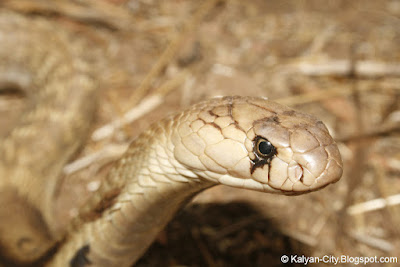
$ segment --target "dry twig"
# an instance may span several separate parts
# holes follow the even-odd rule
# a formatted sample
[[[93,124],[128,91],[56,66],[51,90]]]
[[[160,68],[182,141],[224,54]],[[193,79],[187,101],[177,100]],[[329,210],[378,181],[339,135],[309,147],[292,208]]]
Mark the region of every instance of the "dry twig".
[[[400,203],[400,194],[395,194],[397,195],[393,195],[386,198],[380,198],[353,205],[348,207],[347,209],[347,213],[351,215],[359,214],[371,211],[382,209],[386,207],[386,206],[399,205]]]
[[[367,235],[366,234],[353,231],[349,233],[349,237],[350,236],[356,240],[369,246],[383,251],[386,252],[391,252],[394,248],[392,244],[385,240]]]

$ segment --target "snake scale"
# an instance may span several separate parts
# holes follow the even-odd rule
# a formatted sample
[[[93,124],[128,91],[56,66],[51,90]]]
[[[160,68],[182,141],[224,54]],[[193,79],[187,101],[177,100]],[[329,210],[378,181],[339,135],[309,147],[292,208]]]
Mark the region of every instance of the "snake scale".
[[[156,123],[134,140],[124,155],[116,162],[99,189],[81,209],[78,217],[74,219],[66,233],[58,233],[53,230],[52,200],[57,181],[63,166],[84,141],[95,109],[93,98],[96,94],[96,86],[87,61],[82,56],[86,48],[73,38],[67,31],[54,26],[39,18],[27,18],[10,12],[0,11],[0,89],[15,88],[22,91],[29,101],[16,126],[7,133],[0,145],[0,243],[1,255],[9,262],[28,264],[34,262],[46,266],[130,266],[141,256],[179,208],[200,191],[219,184],[265,192],[292,195],[315,191],[339,180],[342,173],[342,161],[337,146],[322,122],[311,116],[291,109],[260,97],[223,97],[202,102]]]

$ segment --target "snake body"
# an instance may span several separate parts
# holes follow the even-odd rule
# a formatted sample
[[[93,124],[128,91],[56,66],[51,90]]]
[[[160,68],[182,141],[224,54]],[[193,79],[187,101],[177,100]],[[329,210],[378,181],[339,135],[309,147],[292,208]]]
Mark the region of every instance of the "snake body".
[[[259,97],[223,97],[202,102],[186,110],[168,117],[156,123],[134,140],[125,154],[117,161],[100,188],[82,209],[63,238],[59,238],[50,232],[48,240],[58,240],[59,244],[51,258],[46,262],[45,266],[130,266],[141,256],[178,209],[200,191],[219,184],[271,193],[293,195],[315,191],[339,180],[342,173],[342,162],[337,146],[322,122],[311,116]],[[60,82],[61,77],[53,74],[49,71],[60,62],[56,61],[41,72],[43,65],[35,67],[45,77],[42,83],[36,83],[37,91],[32,92],[35,103],[22,118],[22,124],[10,133],[1,147],[2,152],[0,174],[1,189],[5,192],[16,192],[42,219],[51,228],[51,215],[46,215],[51,204],[51,195],[54,185],[46,185],[46,179],[52,179],[77,146],[77,139],[82,137],[85,127],[83,123],[92,112],[84,107],[94,87],[81,68],[71,68],[85,64],[72,64],[68,66],[77,76],[70,76],[70,81]],[[47,132],[54,121],[67,128],[55,132],[49,139],[54,140],[54,147],[48,148],[39,140],[34,139],[23,127],[45,128]],[[21,247],[3,241],[2,247],[12,246],[7,255],[11,258],[26,262],[31,259],[21,259]],[[59,97],[77,93],[75,104],[67,105]],[[67,109],[69,116],[52,118],[51,113]],[[10,17],[6,22],[1,14],[0,19],[0,33],[6,32],[3,25],[9,23]],[[13,62],[13,55],[1,55],[1,62]],[[32,155],[32,150],[46,149],[46,154]],[[45,107],[50,111],[41,116],[32,114],[42,114],[38,110]],[[31,62],[28,56],[20,59],[22,65]],[[85,93],[73,91],[77,82]],[[54,245],[51,241],[46,243],[39,237],[37,247],[42,243]],[[44,254],[43,249],[35,254],[36,258]],[[10,241],[15,242],[24,236],[18,236]],[[27,70],[30,76],[34,71],[34,67]],[[7,223],[2,224],[0,229],[7,229]],[[31,223],[24,226],[33,231]],[[33,167],[33,161],[43,162]],[[8,16],[22,20],[19,16]],[[1,206],[6,202],[0,199]],[[23,165],[18,159],[24,159]],[[38,198],[42,194],[47,197]]]
[[[57,234],[52,231],[52,206],[54,189],[63,166],[84,140],[94,113],[93,99],[96,87],[90,74],[88,62],[79,57],[84,47],[73,40],[73,36],[60,27],[55,27],[42,19],[31,19],[6,11],[0,11],[0,89],[20,90],[27,100],[26,108],[21,114],[17,125],[9,131],[0,143],[0,245],[2,253],[25,262],[36,258],[52,246]]]

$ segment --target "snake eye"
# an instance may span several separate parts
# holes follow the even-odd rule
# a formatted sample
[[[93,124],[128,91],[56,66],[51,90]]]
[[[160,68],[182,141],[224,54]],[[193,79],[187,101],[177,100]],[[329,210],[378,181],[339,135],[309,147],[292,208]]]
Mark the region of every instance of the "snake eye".
[[[276,154],[276,150],[274,146],[267,140],[263,138],[259,138],[256,142],[256,152],[258,156],[265,158],[270,158],[274,155]]]

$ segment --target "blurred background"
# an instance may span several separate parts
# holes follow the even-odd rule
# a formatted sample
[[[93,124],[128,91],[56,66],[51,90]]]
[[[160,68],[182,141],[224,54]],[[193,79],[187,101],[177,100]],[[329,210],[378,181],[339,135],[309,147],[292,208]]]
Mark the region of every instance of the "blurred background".
[[[57,196],[56,210],[61,229],[77,212],[78,208],[99,185],[113,161],[121,155],[131,140],[150,125],[167,114],[213,96],[230,95],[264,96],[316,116],[325,122],[338,144],[344,161],[344,174],[341,181],[321,191],[302,196],[289,197],[259,193],[220,186],[203,192],[176,217],[136,266],[281,266],[281,255],[373,257],[400,257],[400,0],[347,1],[343,0],[309,1],[272,0],[268,1],[212,0],[97,0],[53,1],[3,0],[0,6],[30,16],[39,16],[72,32],[92,44],[89,52],[94,54],[93,68],[99,85],[99,104],[91,138],[76,158],[65,167]],[[3,124],[24,105],[20,97],[2,95],[1,115]],[[384,266],[396,266],[394,262]]]

